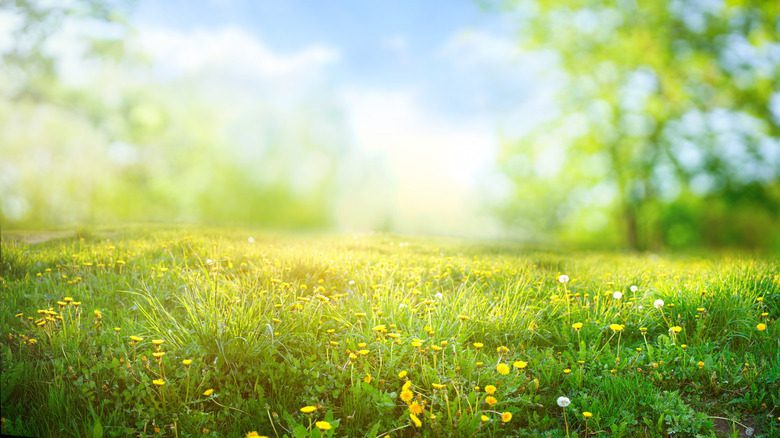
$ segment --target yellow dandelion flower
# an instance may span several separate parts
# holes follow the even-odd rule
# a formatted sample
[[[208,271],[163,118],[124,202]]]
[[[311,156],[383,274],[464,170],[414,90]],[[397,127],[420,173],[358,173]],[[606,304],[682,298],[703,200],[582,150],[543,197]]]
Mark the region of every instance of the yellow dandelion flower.
[[[152,354],[155,358],[160,359],[167,353],[163,352],[153,352]]]
[[[756,329],[759,331],[765,331],[767,327],[766,324],[762,323],[758,323],[760,324],[757,324]]]
[[[166,383],[164,379],[155,379],[151,382],[156,386],[162,386]]]
[[[486,385],[484,389],[487,394],[492,395],[496,392],[497,388],[493,385]]]
[[[211,396],[214,392],[214,389],[212,388],[208,388],[210,389],[205,390],[202,394],[207,397]]]
[[[130,336],[130,340],[133,342],[140,342],[144,339],[142,337],[133,335],[134,336]]]
[[[424,409],[422,405],[420,405],[416,400],[409,405],[409,409],[411,413],[415,415],[419,415],[422,414]]]
[[[492,407],[493,406],[497,403],[497,399],[493,396],[489,395],[485,398],[485,401],[488,405]]]
[[[496,370],[502,375],[508,375],[510,371],[510,367],[506,364],[504,363],[500,363],[496,366]]]
[[[682,331],[682,327],[678,326],[674,326],[670,328],[670,331],[676,334],[680,333]]]
[[[407,403],[408,403],[412,400],[414,396],[413,392],[407,389],[405,389],[401,391],[400,396],[401,400]]]
[[[474,342],[472,345],[477,349],[481,349],[484,345],[483,343],[479,342]]]
[[[332,426],[329,422],[325,421],[318,421],[314,424],[319,430],[324,431],[331,430]]]
[[[415,427],[419,428],[422,426],[422,422],[421,421],[415,414],[411,413],[409,414],[410,418]]]
[[[617,333],[618,332],[622,331],[624,329],[624,325],[620,324],[610,324],[609,327],[612,331]]]
[[[512,414],[509,412],[503,412],[501,415],[501,420],[503,423],[507,423],[511,421],[512,417]]]
[[[703,367],[704,369],[705,363],[703,361],[699,361],[697,364],[698,368],[702,369]]]
[[[498,348],[497,346],[496,352],[500,354],[505,354],[509,352],[510,351],[508,347],[504,346],[499,346]]]
[[[374,378],[370,375],[372,374],[367,374],[363,379],[364,382],[370,384],[373,379]]]
[[[190,359],[184,359],[182,362],[182,364],[186,367],[190,366],[192,364],[192,360]]]
[[[586,420],[592,417],[594,415],[591,412],[585,411],[581,413]]]
[[[435,389],[445,389],[446,387],[446,385],[445,384],[433,383],[432,382],[432,387]]]
[[[364,356],[369,354],[370,352],[370,351],[366,349],[362,349],[358,351],[359,354]]]
[[[513,366],[518,369],[524,369],[527,367],[528,363],[524,361],[520,360],[513,362]]]
[[[311,413],[317,410],[317,408],[316,406],[308,405],[310,406],[305,406],[301,408],[300,407],[300,412],[307,414]]]
[[[567,368],[563,370],[564,375],[565,374],[569,374],[571,373],[571,369]]]
[[[409,380],[408,380],[403,384],[402,389],[403,390],[409,390],[411,388],[412,384],[413,383]]]
[[[488,416],[483,414],[482,416],[481,414],[481,421],[483,422],[487,422],[489,421],[489,417]]]
[[[572,324],[572,327],[573,329],[578,331],[583,327],[583,323],[579,322]]]
[[[164,342],[165,341],[160,339],[156,339],[151,341],[153,345],[158,346],[162,345]]]
[[[398,377],[399,379],[403,379],[403,378],[407,377],[408,373],[406,370],[403,370],[398,373]]]

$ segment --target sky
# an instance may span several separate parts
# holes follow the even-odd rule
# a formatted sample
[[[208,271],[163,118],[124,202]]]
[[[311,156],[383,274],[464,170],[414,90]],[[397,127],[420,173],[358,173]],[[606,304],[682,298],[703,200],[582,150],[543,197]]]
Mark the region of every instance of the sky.
[[[173,77],[207,73],[218,95],[240,97],[248,87],[263,88],[263,97],[272,101],[277,109],[292,105],[301,94],[328,96],[347,126],[347,140],[364,160],[381,163],[383,180],[348,197],[337,215],[346,226],[369,226],[379,218],[366,218],[364,223],[349,223],[356,210],[376,210],[374,203],[381,202],[394,214],[393,223],[402,231],[456,233],[494,227],[486,202],[491,196],[500,196],[503,183],[494,168],[501,133],[516,133],[543,116],[555,89],[543,80],[551,60],[540,55],[523,53],[518,49],[516,17],[504,11],[482,7],[476,1],[356,1],[326,2],[301,0],[283,1],[241,1],[237,0],[165,1],[141,0],[129,18],[145,51],[151,55],[161,75]]]

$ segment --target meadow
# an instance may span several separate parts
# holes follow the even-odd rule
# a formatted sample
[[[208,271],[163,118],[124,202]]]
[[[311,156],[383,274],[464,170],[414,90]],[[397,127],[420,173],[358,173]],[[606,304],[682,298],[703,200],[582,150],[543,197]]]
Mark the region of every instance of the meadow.
[[[253,235],[249,232],[200,229],[131,229],[84,232],[48,239],[22,233],[6,233],[2,240],[2,299],[0,303],[2,433],[39,436],[271,436],[275,437],[362,436],[567,436],[780,436],[780,343],[776,321],[780,304],[780,262],[769,256],[728,253],[671,256],[612,252],[544,251],[503,243],[382,236]]]

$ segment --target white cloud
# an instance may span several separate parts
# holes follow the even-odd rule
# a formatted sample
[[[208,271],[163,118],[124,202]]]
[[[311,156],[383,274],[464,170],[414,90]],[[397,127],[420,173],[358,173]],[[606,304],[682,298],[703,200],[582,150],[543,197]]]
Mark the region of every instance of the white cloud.
[[[139,33],[139,40],[142,49],[151,55],[155,62],[174,74],[187,74],[213,70],[222,71],[229,70],[242,72],[247,75],[256,75],[264,77],[279,77],[309,73],[339,60],[339,52],[334,48],[320,44],[314,44],[292,53],[282,53],[271,50],[260,40],[245,30],[235,27],[226,27],[215,29],[200,29],[188,32],[158,28],[144,28]]]
[[[478,187],[482,175],[488,171],[495,158],[497,142],[494,128],[479,119],[463,122],[426,108],[421,99],[412,89],[349,89],[343,94],[348,123],[358,148],[383,158],[386,168],[384,178],[385,192],[392,194],[390,199],[380,198],[383,210],[387,212],[397,230],[436,233],[465,233],[477,229],[488,230],[487,215],[480,212],[484,207],[478,197]],[[361,197],[359,193],[350,193],[352,199]],[[352,205],[356,211],[366,206]]]

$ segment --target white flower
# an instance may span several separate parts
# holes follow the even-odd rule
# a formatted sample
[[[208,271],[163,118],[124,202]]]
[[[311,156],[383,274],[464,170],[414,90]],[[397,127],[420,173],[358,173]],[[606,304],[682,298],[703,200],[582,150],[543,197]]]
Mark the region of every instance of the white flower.
[[[660,309],[664,306],[664,301],[661,299],[656,299],[653,304],[655,308]]]
[[[207,258],[205,264],[208,265],[212,265],[214,264],[214,260],[213,260],[209,258]]]
[[[631,287],[630,285],[630,290],[632,293],[636,293],[638,291],[638,287],[636,285],[632,285]]]
[[[613,298],[617,300],[618,300],[622,299],[623,295],[621,292],[617,291],[616,290],[613,294]]]
[[[255,242],[255,238],[253,236],[249,236],[247,240],[248,243],[250,244],[254,244]]]
[[[559,407],[565,408],[565,407],[569,406],[570,402],[570,399],[564,396],[562,396],[557,399],[557,403]]]
[[[404,303],[400,303],[398,307],[400,309],[402,309],[406,307],[406,304]]]
[[[569,279],[568,275],[563,274],[558,277],[558,281],[561,283],[568,283]]]
[[[439,292],[435,294],[435,298],[439,299],[437,300],[442,300],[443,298],[443,294],[440,292]]]
[[[349,286],[353,286],[355,285],[355,281],[353,280],[349,280],[348,284]]]

